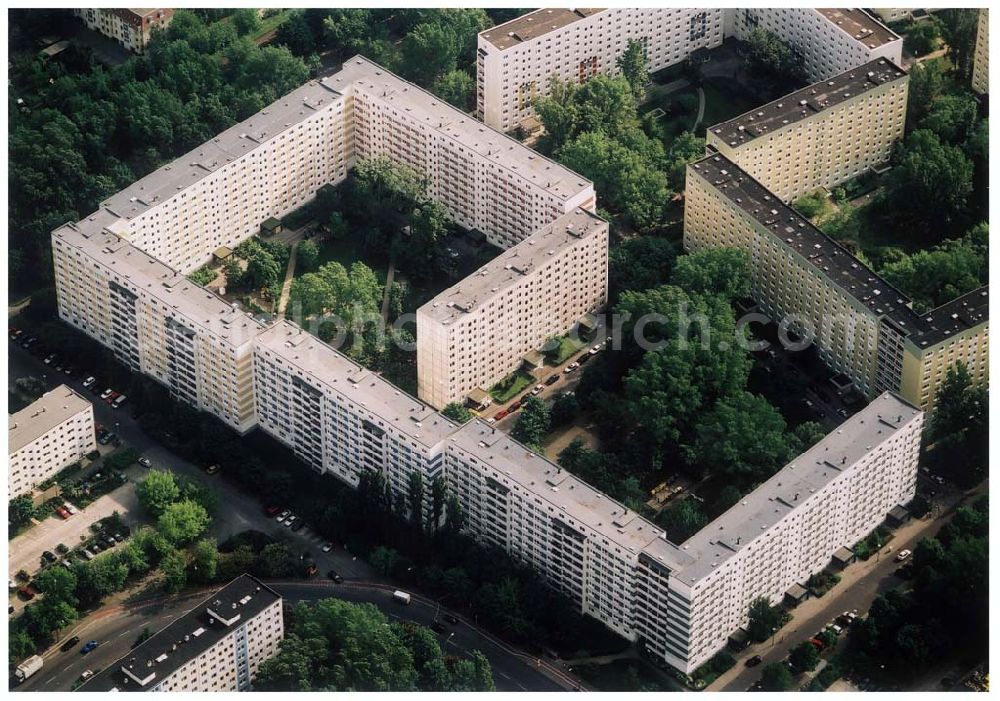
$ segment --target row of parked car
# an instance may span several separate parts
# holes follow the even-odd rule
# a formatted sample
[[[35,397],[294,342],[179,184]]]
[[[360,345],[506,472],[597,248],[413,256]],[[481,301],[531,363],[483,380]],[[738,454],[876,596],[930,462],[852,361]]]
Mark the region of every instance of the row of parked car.
[[[525,399],[529,396],[536,396],[542,392],[545,388],[557,382],[559,378],[559,374],[551,374],[543,382],[536,385],[529,391],[513,402],[504,409],[502,409],[487,420],[488,423],[495,423],[518,411],[522,406]],[[601,350],[602,346],[600,343],[591,348],[576,361],[566,366],[563,371],[564,374],[570,374],[587,362]]]

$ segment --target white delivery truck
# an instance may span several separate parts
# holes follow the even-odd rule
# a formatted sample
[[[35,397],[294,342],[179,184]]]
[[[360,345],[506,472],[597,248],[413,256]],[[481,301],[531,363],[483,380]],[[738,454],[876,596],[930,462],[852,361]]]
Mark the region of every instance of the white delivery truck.
[[[38,671],[43,667],[43,657],[35,655],[27,659],[15,668],[15,677],[18,683],[21,683]]]
[[[410,594],[404,591],[396,590],[393,594],[393,599],[399,603],[406,605],[410,604],[411,598]]]

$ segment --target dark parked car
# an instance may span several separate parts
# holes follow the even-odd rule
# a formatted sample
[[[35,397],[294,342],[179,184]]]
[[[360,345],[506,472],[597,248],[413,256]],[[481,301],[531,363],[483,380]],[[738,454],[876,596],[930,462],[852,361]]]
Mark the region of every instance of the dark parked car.
[[[296,522],[291,525],[291,532],[297,532],[304,527],[304,521],[299,518]]]
[[[336,583],[341,583],[344,581],[342,576],[337,573],[336,571],[331,569],[327,574],[328,578]]]
[[[42,556],[48,563],[55,562],[57,559],[56,555],[50,551],[47,550],[42,553]]]
[[[758,665],[762,662],[760,655],[754,655],[746,660],[745,665],[747,667],[754,667]]]
[[[80,640],[79,636],[73,636],[64,642],[60,647],[61,651],[65,652],[71,649],[77,645]]]
[[[545,379],[545,384],[547,385],[551,385],[555,383],[559,379],[559,375],[558,374],[554,374]]]

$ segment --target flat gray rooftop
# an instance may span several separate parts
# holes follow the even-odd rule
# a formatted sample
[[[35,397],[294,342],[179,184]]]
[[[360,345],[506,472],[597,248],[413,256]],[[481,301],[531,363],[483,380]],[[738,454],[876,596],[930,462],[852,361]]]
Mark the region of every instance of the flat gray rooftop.
[[[871,402],[867,407],[844,422],[819,442],[780,470],[764,483],[681,545],[680,550],[695,561],[673,575],[689,585],[708,575],[729,558],[750,544],[807,499],[884,442],[890,439],[921,412],[899,396],[886,392]]]
[[[986,322],[988,309],[988,289],[984,287],[969,293],[927,314],[919,315],[912,309],[910,298],[883,279],[844,247],[832,239],[731,161],[715,152],[689,166],[736,206],[787,247],[795,251],[824,276],[854,298],[876,316],[889,319],[915,344],[922,348],[933,346],[960,332]]]
[[[345,62],[341,71],[323,80],[322,85],[335,92],[345,92],[353,86],[369,93],[414,119],[428,125],[441,136],[454,141],[510,172],[546,191],[558,199],[566,201],[592,186],[589,180],[499,132],[446,103],[436,96],[400,78],[389,71],[361,56],[355,56]]]
[[[250,314],[235,307],[210,291],[192,282],[166,265],[120,237],[103,232],[103,226],[114,218],[108,211],[100,210],[81,222],[64,225],[52,233],[56,238],[77,249],[93,260],[128,279],[130,283],[156,299],[197,327],[215,334],[237,347],[248,342],[264,328]]]
[[[663,537],[663,531],[631,510],[577,478],[567,471],[512,439],[503,432],[477,419],[466,424],[448,439],[455,447],[474,457],[482,464],[496,471],[501,481],[507,479],[553,506],[553,516],[580,530],[581,525],[636,554],[652,542]]]
[[[900,37],[862,9],[858,8],[816,8],[816,10],[847,34],[871,49],[875,49],[883,45],[900,39]]]
[[[891,82],[906,79],[907,73],[887,59],[876,59],[868,63],[829,79],[815,83],[727,121],[711,127],[709,131],[731,147],[738,147],[755,139],[835,107],[852,98]]]
[[[259,336],[258,343],[321,384],[338,393],[353,404],[360,406],[378,416],[400,433],[429,448],[435,446],[457,429],[457,425],[372,371],[355,362],[309,333],[289,321],[279,321]]]
[[[418,313],[446,324],[470,313],[493,297],[502,293],[534,270],[544,266],[547,260],[561,252],[564,247],[568,247],[607,228],[607,222],[595,214],[578,208],[532,234],[455,285],[447,289],[419,308]]]
[[[604,10],[600,8],[546,8],[533,11],[502,24],[481,32],[480,36],[498,49],[503,50],[524,42],[532,40]]]
[[[84,692],[134,691],[148,691],[165,680],[187,663],[206,652],[236,628],[258,615],[282,597],[251,575],[243,574],[214,594],[190,609],[188,613],[177,619],[97,674],[78,689]],[[143,684],[136,680],[149,680]],[[126,668],[132,676],[126,675]]]
[[[25,408],[9,416],[8,453],[13,454],[55,427],[79,413],[91,407],[91,403],[66,385],[60,385],[47,393]]]

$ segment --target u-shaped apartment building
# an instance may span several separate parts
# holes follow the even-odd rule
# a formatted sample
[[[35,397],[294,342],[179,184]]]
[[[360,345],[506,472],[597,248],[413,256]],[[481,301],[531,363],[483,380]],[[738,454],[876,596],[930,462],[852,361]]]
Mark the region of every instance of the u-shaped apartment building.
[[[671,544],[658,527],[480,420],[459,426],[290,322],[262,323],[185,278],[220,246],[232,246],[254,234],[263,220],[299,208],[321,185],[342,180],[358,158],[386,156],[428,176],[431,192],[462,225],[478,228],[506,252],[423,310],[444,327],[465,328],[439,338],[471,365],[470,336],[485,328],[496,306],[517,298],[516,313],[567,324],[606,300],[607,223],[595,216],[592,184],[360,57],[334,76],[306,84],[252,117],[109,199],[87,218],[55,229],[52,239],[60,317],[113,350],[120,361],[166,385],[174,396],[218,417],[241,434],[258,427],[290,448],[310,467],[356,485],[364,470],[380,471],[397,493],[404,493],[414,471],[428,485],[439,477],[463,507],[467,532],[530,565],[588,614],[688,673],[723,647],[729,634],[746,623],[749,602],[761,594],[774,600],[824,566],[838,548],[854,542],[913,496],[923,413],[897,395],[885,393],[687,542]],[[552,335],[552,325],[538,324],[523,335]],[[452,393],[433,397],[434,406],[466,389],[446,383]]]

